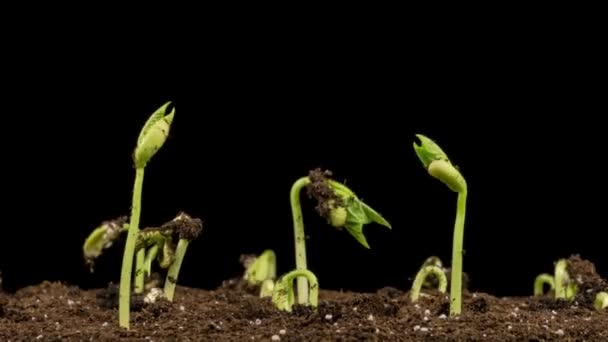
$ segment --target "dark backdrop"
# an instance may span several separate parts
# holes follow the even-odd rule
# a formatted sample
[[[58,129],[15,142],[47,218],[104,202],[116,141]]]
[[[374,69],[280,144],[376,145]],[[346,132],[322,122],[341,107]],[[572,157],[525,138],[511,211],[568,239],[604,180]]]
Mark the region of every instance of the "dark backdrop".
[[[118,244],[97,262],[96,273],[90,274],[82,259],[81,246],[88,233],[102,221],[129,213],[134,172],[130,158],[140,128],[150,114],[167,100],[174,100],[177,110],[170,137],[146,169],[143,196],[142,226],[159,225],[183,210],[205,221],[203,234],[189,249],[178,281],[183,285],[213,289],[226,279],[241,275],[240,254],[275,249],[281,274],[294,268],[293,233],[288,193],[293,182],[315,166],[331,169],[339,181],[346,181],[359,196],[383,214],[394,225],[391,231],[373,224],[364,229],[372,249],[366,250],[344,232],[339,232],[317,218],[310,201],[303,199],[309,265],[325,288],[372,291],[388,285],[406,289],[422,261],[433,254],[450,263],[456,195],[426,173],[411,148],[415,133],[423,133],[436,140],[460,168],[470,186],[466,224],[464,269],[472,277],[472,289],[502,295],[529,295],[536,274],[551,271],[554,260],[577,252],[596,263],[600,272],[607,276],[605,206],[605,134],[599,115],[605,113],[604,95],[593,81],[599,76],[591,52],[578,59],[559,58],[530,48],[509,55],[499,49],[469,58],[421,51],[414,56],[378,48],[378,55],[322,52],[263,56],[215,51],[193,69],[182,68],[180,58],[165,64],[161,53],[131,59],[94,49],[74,55],[36,60],[10,72],[11,85],[5,93],[5,206],[0,265],[4,289],[13,290],[45,280],[59,280],[87,287],[99,287],[119,280],[122,244]]]

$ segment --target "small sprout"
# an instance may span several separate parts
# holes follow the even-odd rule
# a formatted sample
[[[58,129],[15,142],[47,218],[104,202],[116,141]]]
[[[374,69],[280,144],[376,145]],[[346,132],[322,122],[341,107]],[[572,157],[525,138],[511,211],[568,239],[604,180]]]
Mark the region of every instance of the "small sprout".
[[[451,162],[443,150],[432,140],[421,134],[415,136],[421,141],[419,146],[415,141],[413,145],[415,152],[429,174],[443,183],[451,190],[458,193],[456,216],[454,227],[454,233],[452,253],[452,263],[450,289],[450,316],[460,315],[462,308],[463,264],[462,258],[463,254],[464,222],[465,224],[467,194],[468,192],[466,181],[460,172]]]
[[[245,262],[246,270],[243,278],[252,286],[260,286],[260,297],[266,297],[271,295],[274,285],[274,281],[276,278],[276,256],[273,250],[265,250],[261,255],[250,259]]]
[[[607,308],[608,308],[608,292],[598,292],[596,296],[594,303],[594,306],[596,310],[601,311]]]
[[[310,291],[309,296],[310,302],[308,303],[312,308],[316,308],[318,305],[318,301],[319,285],[316,276],[311,272],[307,270],[295,270],[286,274],[280,278],[278,280],[274,286],[274,290],[272,296],[272,303],[280,310],[291,312],[295,301],[293,282],[296,277],[305,277],[310,284],[310,288],[305,290]]]
[[[545,285],[548,285],[550,291],[556,290],[555,289],[555,284],[554,277],[549,274],[546,273],[538,275],[535,279],[534,286],[534,296],[540,296],[544,295],[545,291],[544,292]]]
[[[392,226],[378,213],[362,201],[346,186],[327,177],[331,177],[331,171],[323,171],[317,169],[309,172],[309,176],[298,179],[292,186],[290,193],[296,255],[296,270],[307,270],[307,263],[304,226],[300,197],[301,190],[306,187],[309,197],[314,197],[317,201],[316,211],[323,217],[327,219],[328,223],[339,229],[345,228],[363,247],[370,248],[362,231],[365,224],[374,222],[389,228]],[[308,304],[307,279],[301,276],[298,280],[298,304]]]
[[[124,216],[117,219],[109,221],[105,221],[88,236],[83,246],[83,252],[85,261],[90,267],[90,271],[93,272],[95,259],[102,255],[104,250],[110,248],[122,232],[126,232],[129,226],[126,221],[128,217]]]
[[[556,299],[564,299],[568,301],[573,300],[576,294],[577,290],[576,282],[572,281],[567,270],[567,259],[559,259],[555,266],[555,295]]]
[[[202,231],[202,222],[199,218],[194,219],[185,213],[181,211],[174,220],[162,226],[161,229],[170,230],[174,233],[179,240],[176,248],[175,249],[174,258],[170,265],[168,270],[164,287],[165,296],[169,301],[173,301],[174,294],[180,269],[189,243],[197,238]]]
[[[152,114],[144,125],[138,137],[136,147],[133,153],[133,160],[136,170],[136,174],[133,189],[131,210],[131,214],[122,263],[119,294],[119,325],[124,328],[129,329],[130,325],[130,316],[131,280],[136,241],[138,237],[141,208],[141,198],[143,186],[144,172],[145,167],[150,160],[163,145],[167,138],[175,113],[175,107],[168,116],[166,111],[171,102],[167,102]],[[136,259],[135,285],[134,287],[135,293],[142,293],[144,289],[144,268],[145,250],[142,249],[137,252]]]
[[[420,296],[421,290],[423,286],[429,277],[433,277],[438,280],[438,289],[440,293],[445,293],[447,289],[447,278],[445,273],[443,269],[439,266],[431,264],[426,265],[426,261],[417,274],[413,283],[411,291],[410,296],[412,302],[417,302]],[[438,264],[441,264],[440,259]]]

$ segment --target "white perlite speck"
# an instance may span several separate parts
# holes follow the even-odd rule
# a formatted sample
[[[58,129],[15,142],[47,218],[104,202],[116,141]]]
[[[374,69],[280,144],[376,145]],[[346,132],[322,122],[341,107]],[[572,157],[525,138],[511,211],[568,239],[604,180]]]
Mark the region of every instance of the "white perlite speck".
[[[272,341],[280,341],[281,339],[279,335],[273,335],[271,338]]]
[[[330,314],[326,314],[324,318],[326,319],[324,320],[332,320],[333,316]]]
[[[102,325],[102,327],[104,327],[108,326],[108,322],[104,322]]]
[[[564,331],[562,329],[558,329],[555,333],[558,335],[562,336],[564,335]]]
[[[510,325],[509,324],[507,328],[509,329],[507,330],[512,330],[512,326]]]
[[[420,326],[418,325],[417,325],[413,327],[413,330],[416,331],[420,330]]]
[[[420,308],[419,304],[415,304],[414,306],[416,309],[420,309]]]
[[[423,332],[428,332],[429,330],[429,328],[425,327],[420,328],[420,331]]]
[[[376,328],[375,332],[378,333],[380,332],[379,328]]]
[[[68,299],[67,302],[68,305],[71,306],[74,304],[74,301],[70,299]]]
[[[554,310],[551,311],[551,312],[553,315],[557,315],[557,312]]]
[[[424,321],[428,321],[430,319],[426,316],[424,316],[423,319]]]
[[[159,298],[163,296],[163,290],[162,290],[159,288],[152,288],[149,292],[144,298],[144,302],[147,303],[155,303],[155,301]]]
[[[179,309],[181,310],[179,311],[185,311],[185,309],[184,305],[180,305]]]
[[[285,329],[281,329],[279,332],[280,335],[285,335],[286,334],[286,330]]]
[[[256,319],[255,323],[256,325],[260,325],[262,323],[261,319]]]
[[[369,314],[367,318],[369,321],[373,321],[374,320],[374,316],[371,314]]]
[[[444,314],[442,314],[438,317],[441,319],[445,319],[448,317]]]
[[[425,315],[430,315],[430,310],[428,309],[427,308],[424,312]]]
[[[35,338],[38,340],[43,338],[43,337],[42,333],[41,335],[39,335]]]

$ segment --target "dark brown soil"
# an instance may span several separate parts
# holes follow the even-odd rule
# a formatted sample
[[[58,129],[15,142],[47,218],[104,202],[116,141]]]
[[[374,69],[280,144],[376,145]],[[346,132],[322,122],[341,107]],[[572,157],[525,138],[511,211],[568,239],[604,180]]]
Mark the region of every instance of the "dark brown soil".
[[[342,199],[332,190],[327,181],[327,178],[333,175],[332,171],[328,170],[323,170],[319,168],[310,171],[308,176],[311,182],[307,187],[307,193],[309,197],[316,199],[318,203],[315,207],[316,210],[320,216],[325,218],[330,222],[330,213],[333,208],[343,205]]]
[[[214,292],[178,286],[173,304],[160,300],[153,304],[146,304],[140,298],[134,299],[131,330],[126,332],[117,325],[116,293],[113,288],[85,291],[73,286],[47,282],[20,290],[13,295],[0,294],[0,340],[5,341],[221,341],[554,341],[608,341],[608,312],[598,312],[585,302],[561,302],[548,297],[497,298],[484,293],[466,293],[462,315],[454,318],[448,316],[448,299],[446,295],[425,291],[418,304],[411,304],[407,293],[393,288],[384,288],[375,293],[358,293],[322,291],[317,311],[297,305],[292,313],[276,311],[268,299],[261,299],[235,281],[228,281]],[[577,270],[576,260],[571,258],[572,273]],[[601,287],[606,285],[605,280],[599,279]]]

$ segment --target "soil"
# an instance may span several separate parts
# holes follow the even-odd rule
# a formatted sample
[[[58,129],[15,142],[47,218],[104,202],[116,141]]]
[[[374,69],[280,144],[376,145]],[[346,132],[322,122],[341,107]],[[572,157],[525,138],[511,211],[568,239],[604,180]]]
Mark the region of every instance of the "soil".
[[[558,301],[550,297],[512,297],[498,298],[486,293],[465,293],[463,311],[459,317],[450,317],[448,295],[426,290],[417,304],[410,302],[407,292],[393,288],[385,288],[373,293],[358,293],[321,290],[317,310],[296,305],[291,313],[276,310],[268,298],[256,298],[256,291],[238,279],[227,281],[213,291],[177,286],[174,303],[161,300],[146,304],[141,297],[134,299],[130,331],[117,327],[117,288],[111,285],[106,289],[84,290],[72,285],[47,282],[34,286],[23,288],[12,294],[0,293],[0,340],[9,341],[286,341],[608,341],[608,311],[597,312],[587,300],[600,290],[608,290],[608,282],[597,275],[592,264],[575,256],[569,259],[569,270],[583,290],[573,302]]]

